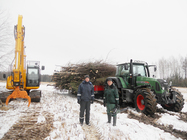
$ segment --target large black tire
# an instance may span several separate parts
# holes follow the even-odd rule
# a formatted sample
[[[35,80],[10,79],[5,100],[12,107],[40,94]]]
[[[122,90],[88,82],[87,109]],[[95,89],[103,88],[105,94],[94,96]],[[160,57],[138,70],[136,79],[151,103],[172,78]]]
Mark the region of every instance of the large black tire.
[[[40,102],[41,95],[41,91],[39,90],[33,90],[29,92],[29,96],[31,97],[31,102]]]
[[[170,111],[179,112],[183,109],[184,103],[183,95],[180,93],[182,92],[180,92],[175,89],[173,90],[175,91],[171,91],[176,93],[176,102],[173,104],[162,104],[161,106],[165,109],[169,110]]]
[[[138,89],[135,92],[135,96],[134,101],[135,107],[138,112],[141,112],[145,114],[146,115],[148,115],[153,116],[156,111],[156,106],[157,104],[156,99],[154,95],[150,90],[151,89],[140,89],[142,88]]]

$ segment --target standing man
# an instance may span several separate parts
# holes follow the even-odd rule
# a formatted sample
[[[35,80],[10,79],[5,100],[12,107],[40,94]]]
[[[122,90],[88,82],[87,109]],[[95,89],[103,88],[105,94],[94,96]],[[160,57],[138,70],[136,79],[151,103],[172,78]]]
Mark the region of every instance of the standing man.
[[[114,84],[113,83],[111,78],[108,78],[107,83],[107,85],[104,91],[104,107],[106,104],[107,109],[108,123],[111,123],[111,117],[113,117],[113,126],[116,126],[117,109],[118,108],[119,100],[118,90]]]
[[[85,77],[85,79],[79,86],[77,96],[78,102],[80,105],[80,124],[83,125],[84,119],[84,113],[86,109],[86,116],[85,120],[86,124],[90,126],[89,120],[90,118],[90,103],[93,103],[94,97],[94,89],[93,85],[90,81],[90,79],[89,75],[85,75],[84,79]]]

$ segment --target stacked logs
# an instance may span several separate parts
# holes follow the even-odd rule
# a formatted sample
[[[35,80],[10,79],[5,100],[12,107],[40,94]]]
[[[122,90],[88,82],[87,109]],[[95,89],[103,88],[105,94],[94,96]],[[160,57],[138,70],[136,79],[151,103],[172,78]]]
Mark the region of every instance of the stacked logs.
[[[60,72],[56,73],[53,74],[53,80],[56,84],[56,88],[57,87],[60,89],[66,89],[70,90],[73,94],[76,94],[77,93],[79,84],[84,80],[84,76],[87,75],[91,76],[90,77],[90,81],[94,84],[92,85],[103,85],[107,77],[114,76],[115,76],[116,68],[114,65],[109,64],[102,61],[95,61],[97,62],[92,62],[77,64],[68,64],[68,66],[62,67],[61,66],[62,70]]]

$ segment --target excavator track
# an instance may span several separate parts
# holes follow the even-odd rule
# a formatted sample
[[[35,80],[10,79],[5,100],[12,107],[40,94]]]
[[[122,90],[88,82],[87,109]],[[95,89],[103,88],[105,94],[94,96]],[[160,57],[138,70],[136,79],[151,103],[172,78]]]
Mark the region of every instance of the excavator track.
[[[39,90],[31,90],[33,91],[29,92],[29,95],[31,99],[31,102],[40,102],[41,95],[41,91]],[[8,96],[12,94],[13,91],[10,91],[6,92],[0,93],[0,100],[4,103],[6,103],[6,100]],[[11,98],[9,101],[9,102],[15,99]]]
[[[6,92],[0,93],[0,100],[4,103],[5,103],[8,96],[12,94],[13,91],[10,91]],[[10,101],[14,100],[12,99],[8,100]]]
[[[31,102],[40,102],[41,94],[41,90],[33,90],[29,92],[29,95],[31,99]]]

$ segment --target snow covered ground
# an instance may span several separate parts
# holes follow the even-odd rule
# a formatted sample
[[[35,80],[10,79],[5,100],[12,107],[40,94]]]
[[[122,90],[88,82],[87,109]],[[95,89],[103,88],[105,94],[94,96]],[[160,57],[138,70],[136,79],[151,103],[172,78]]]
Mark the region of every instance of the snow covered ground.
[[[15,123],[19,123],[21,117],[26,114],[23,112],[28,112],[35,109],[40,112],[38,118],[37,123],[45,123],[46,119],[42,112],[47,112],[53,115],[53,128],[45,139],[48,140],[53,139],[64,140],[68,139],[73,140],[93,139],[114,140],[112,139],[121,140],[137,140],[135,139],[149,140],[153,139],[158,140],[174,140],[182,138],[177,138],[173,135],[162,130],[157,127],[150,124],[146,124],[136,119],[129,118],[127,113],[119,113],[117,116],[117,126],[113,128],[112,124],[105,123],[107,122],[106,108],[102,105],[98,103],[94,102],[91,106],[91,115],[90,113],[91,126],[89,127],[84,124],[82,128],[79,123],[79,106],[75,97],[69,96],[66,91],[66,94],[56,90],[53,86],[47,86],[47,84],[42,84],[40,88],[42,91],[42,97],[40,103],[31,103],[30,107],[27,107],[28,101],[19,100],[11,101],[7,107],[10,110],[0,110],[0,139],[6,134]],[[187,131],[187,122],[179,120],[179,113],[167,112],[169,113],[155,113],[161,116],[161,117],[155,120],[155,123],[162,124],[165,126],[173,125],[173,128],[179,130],[183,131]],[[185,104],[182,112],[187,112],[187,89],[185,88],[178,89],[182,92],[185,98]],[[0,91],[3,91],[5,88],[5,83],[0,82]],[[136,112],[133,108],[127,108],[132,112],[138,116],[142,115]],[[173,113],[173,115],[170,114]]]

